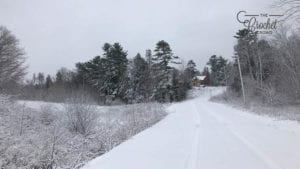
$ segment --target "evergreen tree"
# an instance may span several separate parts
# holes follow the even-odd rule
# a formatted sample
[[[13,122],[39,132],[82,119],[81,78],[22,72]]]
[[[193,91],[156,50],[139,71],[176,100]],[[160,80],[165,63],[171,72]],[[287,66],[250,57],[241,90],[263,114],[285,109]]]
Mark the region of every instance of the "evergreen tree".
[[[133,60],[132,79],[131,79],[133,94],[133,99],[134,97],[137,102],[145,101],[147,96],[147,79],[149,78],[148,65],[148,64],[145,59],[141,57],[142,56],[138,53]]]
[[[148,63],[148,67],[150,70],[152,63],[153,65],[152,58],[152,53],[150,49],[147,49],[146,52],[146,56],[145,54],[147,65]]]
[[[187,64],[187,66],[185,70],[184,71],[185,76],[185,80],[187,84],[188,88],[192,88],[192,83],[191,83],[193,78],[200,74],[200,72],[196,69],[196,65],[194,61],[193,60],[189,60]]]
[[[101,56],[96,56],[91,60],[87,62],[83,63],[78,63],[76,64],[77,70],[77,77],[78,81],[80,81],[84,89],[87,85],[91,85],[92,86],[98,90],[99,94],[109,95],[109,88],[108,90],[106,85],[105,87],[105,82],[107,81],[108,77],[104,76],[106,75],[105,69],[109,66],[107,66],[107,60],[104,58],[99,57]]]
[[[175,68],[172,72],[172,89],[173,95],[172,93],[170,101],[178,101],[183,100],[186,96],[187,90],[189,89],[187,85],[186,86],[185,77],[185,73],[180,71],[176,69]]]
[[[152,52],[149,48],[148,50],[147,48],[145,56],[147,64],[147,71],[145,76],[147,77],[145,77],[146,83],[145,81],[146,97],[146,101],[151,101],[149,100],[153,99],[153,93],[155,86],[154,76],[155,72],[154,73],[153,65]]]
[[[207,67],[205,67],[202,73],[202,75],[206,77],[204,83],[203,81],[203,85],[211,85],[210,79],[210,75],[209,68]]]
[[[39,87],[43,86],[45,82],[45,77],[43,73],[38,73],[38,77],[37,78]]]
[[[127,52],[125,52],[119,43],[114,43],[113,45],[105,43],[102,49],[104,52],[103,57],[97,56],[90,61],[83,63],[79,63],[76,65],[79,78],[84,82],[88,83],[98,89],[99,93],[106,95],[110,95],[114,97],[118,97],[122,98],[126,95],[126,91],[128,86],[127,67],[128,62],[127,57]]]
[[[210,81],[212,85],[216,86],[221,85],[225,85],[225,68],[227,64],[227,60],[221,56],[217,57],[218,56],[214,55],[212,56],[211,56],[207,64],[209,65],[211,70],[211,74]]]
[[[179,64],[179,57],[174,55],[168,43],[162,40],[156,44],[156,49],[155,47],[153,58],[152,56],[152,61],[154,62],[153,66],[155,86],[154,91],[154,96],[156,100],[161,101],[170,101],[171,98],[174,93],[174,92],[172,88],[172,83],[173,79],[172,72],[176,68],[172,67],[172,64]]]
[[[58,84],[62,84],[63,82],[63,80],[62,73],[58,71],[56,74],[56,78],[55,83]]]
[[[196,69],[196,65],[194,61],[193,60],[189,60],[187,64],[187,69],[185,70],[188,70],[190,74],[191,77],[195,77],[198,73],[199,75],[199,71]]]
[[[52,85],[53,83],[51,78],[49,74],[46,78],[46,83],[45,81],[46,89],[49,89]]]
[[[257,68],[258,47],[257,33],[251,31],[247,29],[242,29],[244,30],[239,30],[234,37],[237,38],[238,42],[236,46],[234,47],[235,53],[236,56],[239,57],[240,63],[241,64],[242,74],[246,74],[249,78],[257,79],[257,72],[255,72],[259,69]]]
[[[115,43],[112,45],[106,43],[103,48],[104,52],[104,56],[106,60],[104,60],[105,73],[106,81],[105,85],[108,90],[107,89],[107,94],[112,95],[123,98],[125,90],[128,78],[127,76],[126,78],[127,72],[127,62],[128,64],[127,56],[127,52],[125,52],[119,43]]]

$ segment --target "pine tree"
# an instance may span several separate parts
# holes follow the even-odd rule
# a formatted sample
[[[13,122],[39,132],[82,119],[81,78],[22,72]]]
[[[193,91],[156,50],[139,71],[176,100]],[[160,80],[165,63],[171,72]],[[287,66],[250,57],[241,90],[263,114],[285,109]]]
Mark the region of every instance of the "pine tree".
[[[185,77],[185,73],[180,71],[176,69],[175,68],[172,72],[172,90],[173,94],[171,96],[171,100],[169,101],[178,101],[183,100],[186,96],[187,90],[189,89],[187,85],[186,86]]]
[[[240,62],[242,71],[242,74],[246,74],[247,75],[251,78],[253,79],[257,79],[257,75],[256,71],[258,70],[256,61],[259,59],[257,59],[258,53],[258,42],[257,33],[251,31],[247,29],[242,29],[244,30],[239,30],[234,37],[237,38],[238,42],[236,46],[234,47],[235,53],[236,56],[239,57]]]
[[[79,78],[81,78],[83,82],[95,87],[99,92],[99,94],[110,95],[110,96],[123,98],[126,94],[126,91],[128,87],[127,66],[128,62],[127,57],[127,52],[125,52],[119,43],[115,43],[112,45],[106,42],[102,48],[104,52],[103,57],[97,56],[90,61],[84,63],[80,63],[76,64],[78,74]]]
[[[187,64],[187,70],[189,71],[191,78],[195,77],[198,73],[199,75],[199,71],[197,70],[195,62],[193,60],[189,60]]]
[[[63,79],[62,75],[60,71],[59,70],[56,74],[56,78],[55,83],[58,84],[62,84],[63,83]]]
[[[98,90],[99,94],[104,93],[102,94],[108,95],[109,90],[108,92],[107,86],[105,86],[105,81],[106,83],[107,79],[105,72],[107,72],[105,70],[107,67],[107,62],[105,58],[101,58],[100,56],[96,56],[91,60],[87,62],[83,63],[78,63],[76,64],[77,70],[77,78],[81,80],[78,81],[81,81],[83,88],[87,85],[90,85],[94,87]]]
[[[131,80],[133,93],[133,97],[137,102],[141,102],[146,100],[147,96],[147,79],[149,78],[148,65],[148,64],[144,58],[143,59],[139,53],[138,53],[133,60],[132,78]]]
[[[45,77],[43,73],[38,73],[38,78],[37,76],[38,84],[39,88],[40,87],[44,85],[45,81]]]
[[[209,68],[207,67],[205,67],[202,73],[202,75],[206,77],[203,83],[203,85],[211,85],[210,79],[210,75]]]
[[[196,69],[196,65],[194,61],[193,60],[189,60],[187,64],[187,66],[185,70],[184,69],[185,80],[189,89],[190,87],[191,89],[192,85],[191,83],[193,78],[200,74],[200,72]]]
[[[49,89],[52,85],[53,83],[51,78],[49,74],[46,78],[46,83],[45,81],[46,89]]]
[[[146,61],[148,65],[149,70],[150,69],[153,63],[152,60],[152,53],[150,49],[147,49],[146,51],[145,58],[146,56]]]
[[[211,74],[210,81],[212,85],[216,86],[221,85],[225,85],[225,78],[224,74],[225,72],[225,68],[227,64],[227,60],[221,56],[217,57],[218,56],[214,55],[212,56],[211,56],[207,64],[208,65],[209,65],[211,70]]]
[[[179,57],[174,55],[168,43],[162,40],[156,44],[156,47],[152,58],[153,64],[154,77],[155,84],[154,93],[153,93],[156,100],[161,101],[170,101],[170,99],[174,93],[173,89],[172,88],[172,79],[173,81],[172,71],[175,69],[172,64],[179,64]]]
[[[154,97],[153,92],[155,87],[154,74],[155,74],[153,65],[152,52],[150,49],[147,49],[145,55],[145,57],[147,65],[147,71],[145,77],[145,85],[146,93],[145,91],[146,97],[146,101],[148,101],[148,103],[151,99],[155,99],[152,97]]]
[[[127,56],[127,52],[124,51],[122,47],[119,43],[115,43],[112,45],[106,43],[103,48],[104,52],[104,56],[106,60],[106,65],[104,65],[108,67],[105,68],[106,72],[105,71],[106,86],[108,90],[108,94],[111,95],[119,97],[123,97],[124,95],[125,90],[125,86],[127,83],[128,77],[126,77],[127,73],[127,62],[128,64]]]

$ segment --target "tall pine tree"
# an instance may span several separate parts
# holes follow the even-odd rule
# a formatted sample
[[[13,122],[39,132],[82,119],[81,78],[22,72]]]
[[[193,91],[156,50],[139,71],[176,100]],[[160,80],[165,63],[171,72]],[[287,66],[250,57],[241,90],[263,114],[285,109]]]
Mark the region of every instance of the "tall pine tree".
[[[196,65],[194,61],[193,60],[189,60],[187,64],[187,66],[185,70],[184,69],[185,80],[188,86],[189,89],[190,87],[191,89],[192,85],[191,83],[193,78],[200,74],[200,72],[196,69]]]
[[[136,103],[137,102],[142,102],[146,100],[147,96],[147,79],[149,78],[148,65],[145,59],[141,57],[141,56],[139,53],[134,57],[133,62],[133,66],[131,78],[132,88],[133,97]]]
[[[78,76],[82,78],[83,83],[87,83],[97,88],[100,93],[101,94],[113,96],[113,98],[118,97],[122,99],[125,95],[128,83],[127,70],[127,62],[128,64],[127,56],[127,52],[123,50],[122,46],[118,43],[115,43],[112,45],[106,42],[102,48],[104,52],[103,57],[97,56],[90,61],[83,63],[78,63],[76,66],[78,70]]]
[[[174,94],[173,85],[173,80],[172,71],[174,71],[174,64],[179,64],[179,57],[174,55],[169,45],[166,41],[162,40],[156,44],[156,47],[152,58],[153,64],[154,77],[155,84],[156,84],[153,92],[155,99],[162,102],[171,100]]]

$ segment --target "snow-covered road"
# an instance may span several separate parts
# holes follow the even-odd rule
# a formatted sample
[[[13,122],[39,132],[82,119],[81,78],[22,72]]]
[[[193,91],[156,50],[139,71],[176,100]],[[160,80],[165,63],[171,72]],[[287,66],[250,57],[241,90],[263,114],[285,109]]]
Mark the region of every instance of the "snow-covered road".
[[[256,115],[238,110],[226,105],[207,101],[213,91],[206,90],[197,98],[174,104],[169,107],[170,114],[162,121],[150,128],[144,131],[118,146],[109,152],[89,162],[83,169],[300,169],[300,126],[297,122],[275,120],[267,117]]]

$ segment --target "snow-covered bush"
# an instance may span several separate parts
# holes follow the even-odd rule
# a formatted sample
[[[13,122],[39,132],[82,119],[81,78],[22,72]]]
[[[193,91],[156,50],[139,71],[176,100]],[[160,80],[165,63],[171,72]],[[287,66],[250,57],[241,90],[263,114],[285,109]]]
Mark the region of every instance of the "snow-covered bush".
[[[161,105],[157,103],[150,103],[146,104],[137,104],[128,106],[128,107],[125,111],[127,112],[123,114],[127,126],[131,131],[134,135],[135,134],[141,130],[149,127],[158,121],[164,116],[163,112],[164,112]]]
[[[91,133],[94,128],[96,124],[95,123],[97,119],[96,107],[90,103],[86,97],[76,97],[78,98],[73,98],[69,99],[67,103],[65,105],[65,110],[67,122],[68,126],[70,130],[85,135],[91,134]]]
[[[78,169],[88,161],[103,154],[139,132],[151,126],[164,117],[166,114],[161,104],[153,103],[116,106],[109,106],[101,107],[88,104],[91,101],[85,101],[78,98],[71,100],[64,106],[60,104],[38,103],[42,106],[32,106],[36,108],[29,108],[30,102],[24,104],[20,104],[9,101],[0,103],[5,106],[7,111],[0,111],[0,168],[11,169],[50,169],[54,168],[65,169]],[[70,130],[70,122],[78,122],[78,131],[74,133],[74,130]],[[73,115],[79,115],[78,112],[82,113],[73,120]],[[87,124],[84,129],[80,128],[82,124]],[[97,120],[89,118],[97,115]],[[79,131],[84,131],[89,134],[82,134]],[[69,114],[72,118],[68,119],[68,112]],[[88,112],[93,114],[85,114]],[[64,107],[67,109],[60,109]]]
[[[102,127],[96,131],[102,133],[103,136],[101,141],[104,145],[105,150],[107,151],[136,134],[147,128],[151,126],[163,118],[166,114],[165,110],[164,110],[162,105],[158,103],[145,103],[141,104],[136,104],[124,106],[118,106],[112,107],[105,112],[103,112],[99,118],[99,123],[100,121]]]
[[[0,111],[7,111],[9,107],[13,104],[12,99],[11,101],[10,96],[4,94],[0,94]]]
[[[40,111],[41,115],[40,113],[41,122],[46,125],[50,125],[55,119],[56,118],[53,112],[54,112],[53,108],[54,109],[52,105],[48,104],[44,104],[40,106]]]

